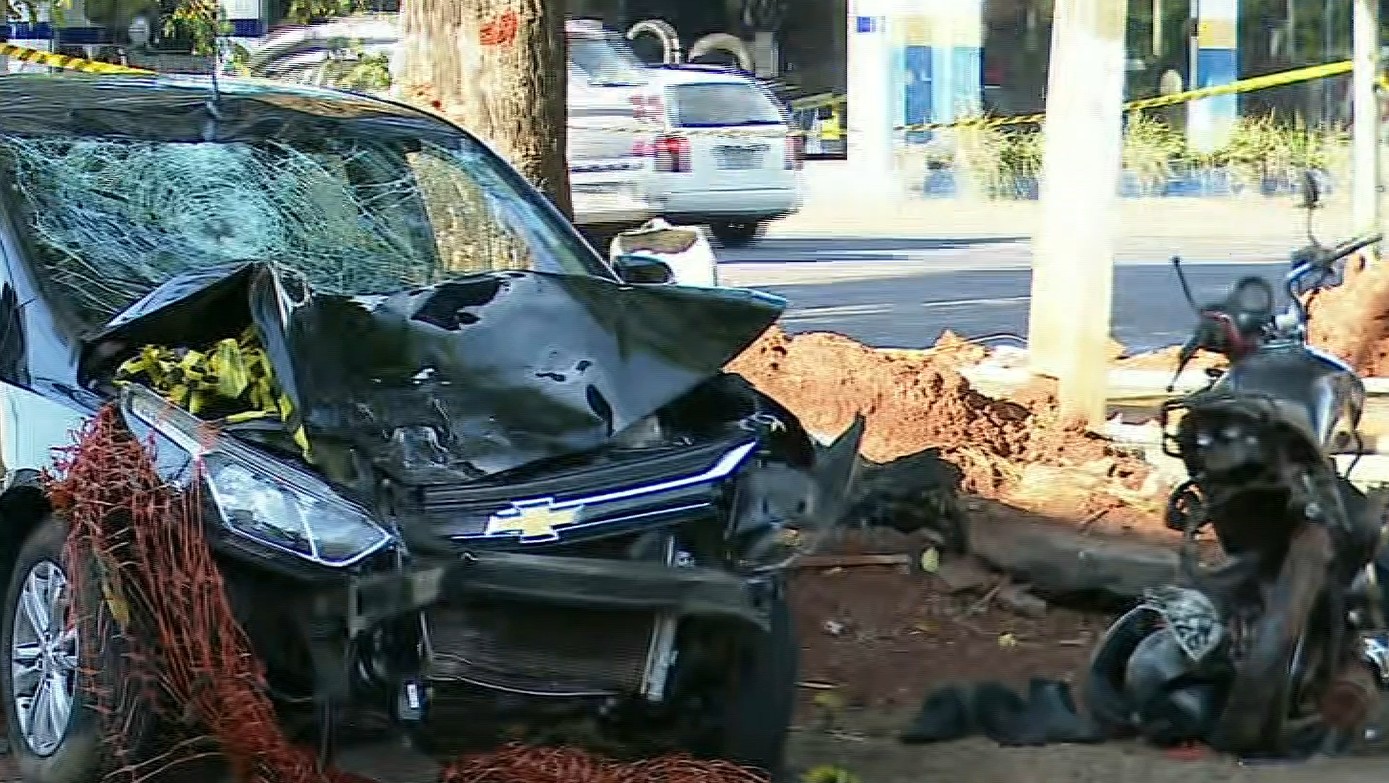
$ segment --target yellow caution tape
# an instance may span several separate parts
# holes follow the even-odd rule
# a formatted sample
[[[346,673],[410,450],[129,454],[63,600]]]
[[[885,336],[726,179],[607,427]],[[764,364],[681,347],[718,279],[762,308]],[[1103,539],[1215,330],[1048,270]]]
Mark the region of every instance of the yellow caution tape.
[[[1350,60],[1346,60],[1239,80],[1226,84],[1197,89],[1156,97],[1125,102],[1123,112],[1130,112],[1175,105],[1202,99],[1255,91],[1306,81],[1349,73],[1354,69]],[[934,123],[905,126],[896,129],[907,132],[955,127],[982,127],[986,128],[1026,124],[1039,124],[1045,121],[1045,112],[1027,115],[993,118],[975,118],[946,123]],[[1381,76],[1379,82],[1385,84],[1385,78]]]
[[[1354,69],[1350,60],[1346,60],[1239,80],[1226,84],[1124,103],[1124,111],[1129,112],[1175,105],[1201,99],[1255,91],[1306,81],[1349,73]],[[0,55],[54,67],[91,73],[120,74],[153,74],[153,71],[60,55],[10,44],[0,44]],[[978,127],[989,128],[1013,125],[1040,124],[1046,119],[1043,113],[1016,116],[972,118],[943,123],[929,123],[897,126],[894,130],[900,132],[915,132],[960,127]],[[844,96],[820,95],[797,100],[792,103],[792,111],[799,111],[844,103]],[[688,134],[751,138],[766,135],[753,130],[743,131],[729,129],[686,129]],[[610,128],[635,133],[650,133],[652,128],[640,126],[627,128]],[[1381,75],[1376,81],[1381,89],[1389,91],[1389,78]],[[803,136],[803,131],[792,131],[792,135]]]
[[[270,362],[253,329],[247,329],[240,338],[224,338],[206,351],[149,345],[119,367],[116,374],[116,383],[141,382],[173,403],[196,415],[209,411],[221,411],[224,422],[235,423],[264,418],[276,418],[290,426],[292,437],[306,458],[311,460],[310,448],[303,426],[296,419],[292,402],[277,386]]]
[[[0,55],[51,67],[90,73],[113,74],[153,74],[150,70],[140,69],[52,53],[0,42]]]
[[[1129,112],[1174,105],[1207,98],[1250,92],[1349,73],[1353,70],[1352,61],[1346,60],[1239,80],[1226,84],[1126,102],[1122,110]],[[954,127],[998,127],[1011,125],[1040,124],[1045,120],[1045,112],[1023,115],[973,118],[941,123],[928,123],[898,126],[893,130],[907,132],[942,129]],[[792,102],[793,111],[808,110],[822,106],[847,102],[844,96],[815,96],[802,103]],[[1382,75],[1376,81],[1381,89],[1389,91],[1389,77]]]

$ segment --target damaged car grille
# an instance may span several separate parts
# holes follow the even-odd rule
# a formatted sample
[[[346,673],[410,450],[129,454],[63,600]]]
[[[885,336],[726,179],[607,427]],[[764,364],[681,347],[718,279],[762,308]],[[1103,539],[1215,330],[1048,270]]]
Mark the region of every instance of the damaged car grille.
[[[431,652],[431,678],[437,681],[455,681],[531,695],[557,695],[568,696],[634,694],[643,690],[656,622],[650,614],[618,611],[575,610],[515,602],[459,603],[436,606],[427,613]]]
[[[659,700],[664,682],[663,669],[673,645],[674,619],[645,612],[615,609],[575,608],[509,600],[463,600],[441,602],[426,612],[432,680],[460,682],[529,695],[550,696],[596,696],[641,694]],[[655,531],[644,535],[607,537],[564,547],[563,554],[577,557],[651,559],[671,565],[676,564],[676,541],[669,532]],[[642,540],[653,540],[655,548],[641,547]]]
[[[680,560],[671,526],[716,516],[724,482],[751,456],[757,444],[743,436],[695,446],[606,454],[579,464],[499,477],[494,481],[416,488],[415,507],[404,512],[414,518],[416,533],[461,548],[513,550],[579,558],[656,560],[674,566]],[[484,601],[454,597],[427,610],[431,678],[538,696],[641,695],[656,701],[662,697],[666,667],[674,642],[675,619],[648,611],[594,607],[579,608],[513,599]]]
[[[500,482],[418,487],[405,512],[421,520],[431,536],[469,544],[506,543],[563,545],[567,540],[626,533],[707,513],[715,502],[721,481],[731,475],[753,451],[756,444],[741,438],[628,458],[613,458],[564,471]]]

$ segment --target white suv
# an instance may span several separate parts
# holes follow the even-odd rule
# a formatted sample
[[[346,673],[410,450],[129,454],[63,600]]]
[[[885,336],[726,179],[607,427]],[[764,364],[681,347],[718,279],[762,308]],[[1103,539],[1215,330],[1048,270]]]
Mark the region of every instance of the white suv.
[[[716,240],[725,247],[748,246],[760,236],[767,222],[797,212],[802,204],[803,137],[793,131],[788,114],[766,88],[751,78],[721,69],[695,66],[672,66],[652,69],[653,85],[660,89],[663,110],[657,120],[662,126],[658,135],[645,140],[642,151],[653,157],[653,171],[647,178],[646,195],[654,209],[674,224],[707,224]]]

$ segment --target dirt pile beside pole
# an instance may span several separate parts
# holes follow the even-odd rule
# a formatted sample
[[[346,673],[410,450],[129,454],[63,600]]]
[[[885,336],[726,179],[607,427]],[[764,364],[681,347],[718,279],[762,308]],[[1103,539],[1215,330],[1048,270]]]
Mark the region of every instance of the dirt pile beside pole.
[[[811,333],[791,336],[775,327],[728,366],[795,412],[810,431],[835,436],[861,411],[867,419],[863,456],[880,463],[934,447],[963,470],[965,491],[1000,498],[1022,485],[1031,465],[1080,469],[1121,494],[1138,491],[1151,471],[1141,459],[1116,450],[1107,438],[1060,424],[1052,383],[1038,381],[1014,393],[1009,400],[995,399],[976,391],[956,369],[968,354],[951,339],[944,350],[910,355],[880,351],[834,333]]]
[[[1365,377],[1381,377],[1389,374],[1389,266],[1373,263],[1372,255],[1360,253],[1345,262],[1344,284],[1336,287],[1316,292],[1307,297],[1309,316],[1309,338],[1312,343],[1346,361]]]

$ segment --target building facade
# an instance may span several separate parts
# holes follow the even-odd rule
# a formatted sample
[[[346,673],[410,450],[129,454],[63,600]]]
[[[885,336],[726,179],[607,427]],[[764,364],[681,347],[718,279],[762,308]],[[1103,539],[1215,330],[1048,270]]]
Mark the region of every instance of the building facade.
[[[781,80],[799,94],[847,94],[851,124],[866,132],[907,124],[945,122],[972,114],[1012,115],[1039,112],[1044,106],[1054,0],[566,0],[570,15],[595,17],[622,31],[645,19],[664,19],[677,34],[684,53],[706,61],[745,62],[761,75]],[[1241,78],[1349,58],[1352,0],[1115,0],[1128,3],[1126,98],[1150,97],[1166,89],[1222,84]],[[8,24],[10,41],[45,50],[98,56],[104,48],[130,44],[130,23],[139,16],[156,18],[171,9],[176,0],[73,0],[60,26],[45,18]],[[1197,136],[1216,136],[1237,115],[1273,112],[1313,123],[1345,121],[1348,111],[1346,77],[1203,101],[1175,118]],[[252,40],[286,17],[290,0],[220,0],[236,39]],[[633,43],[645,60],[660,61],[662,45],[651,36],[639,36]],[[1389,0],[1381,0],[1381,20],[1389,26]],[[148,31],[157,44],[169,43],[161,29]]]

